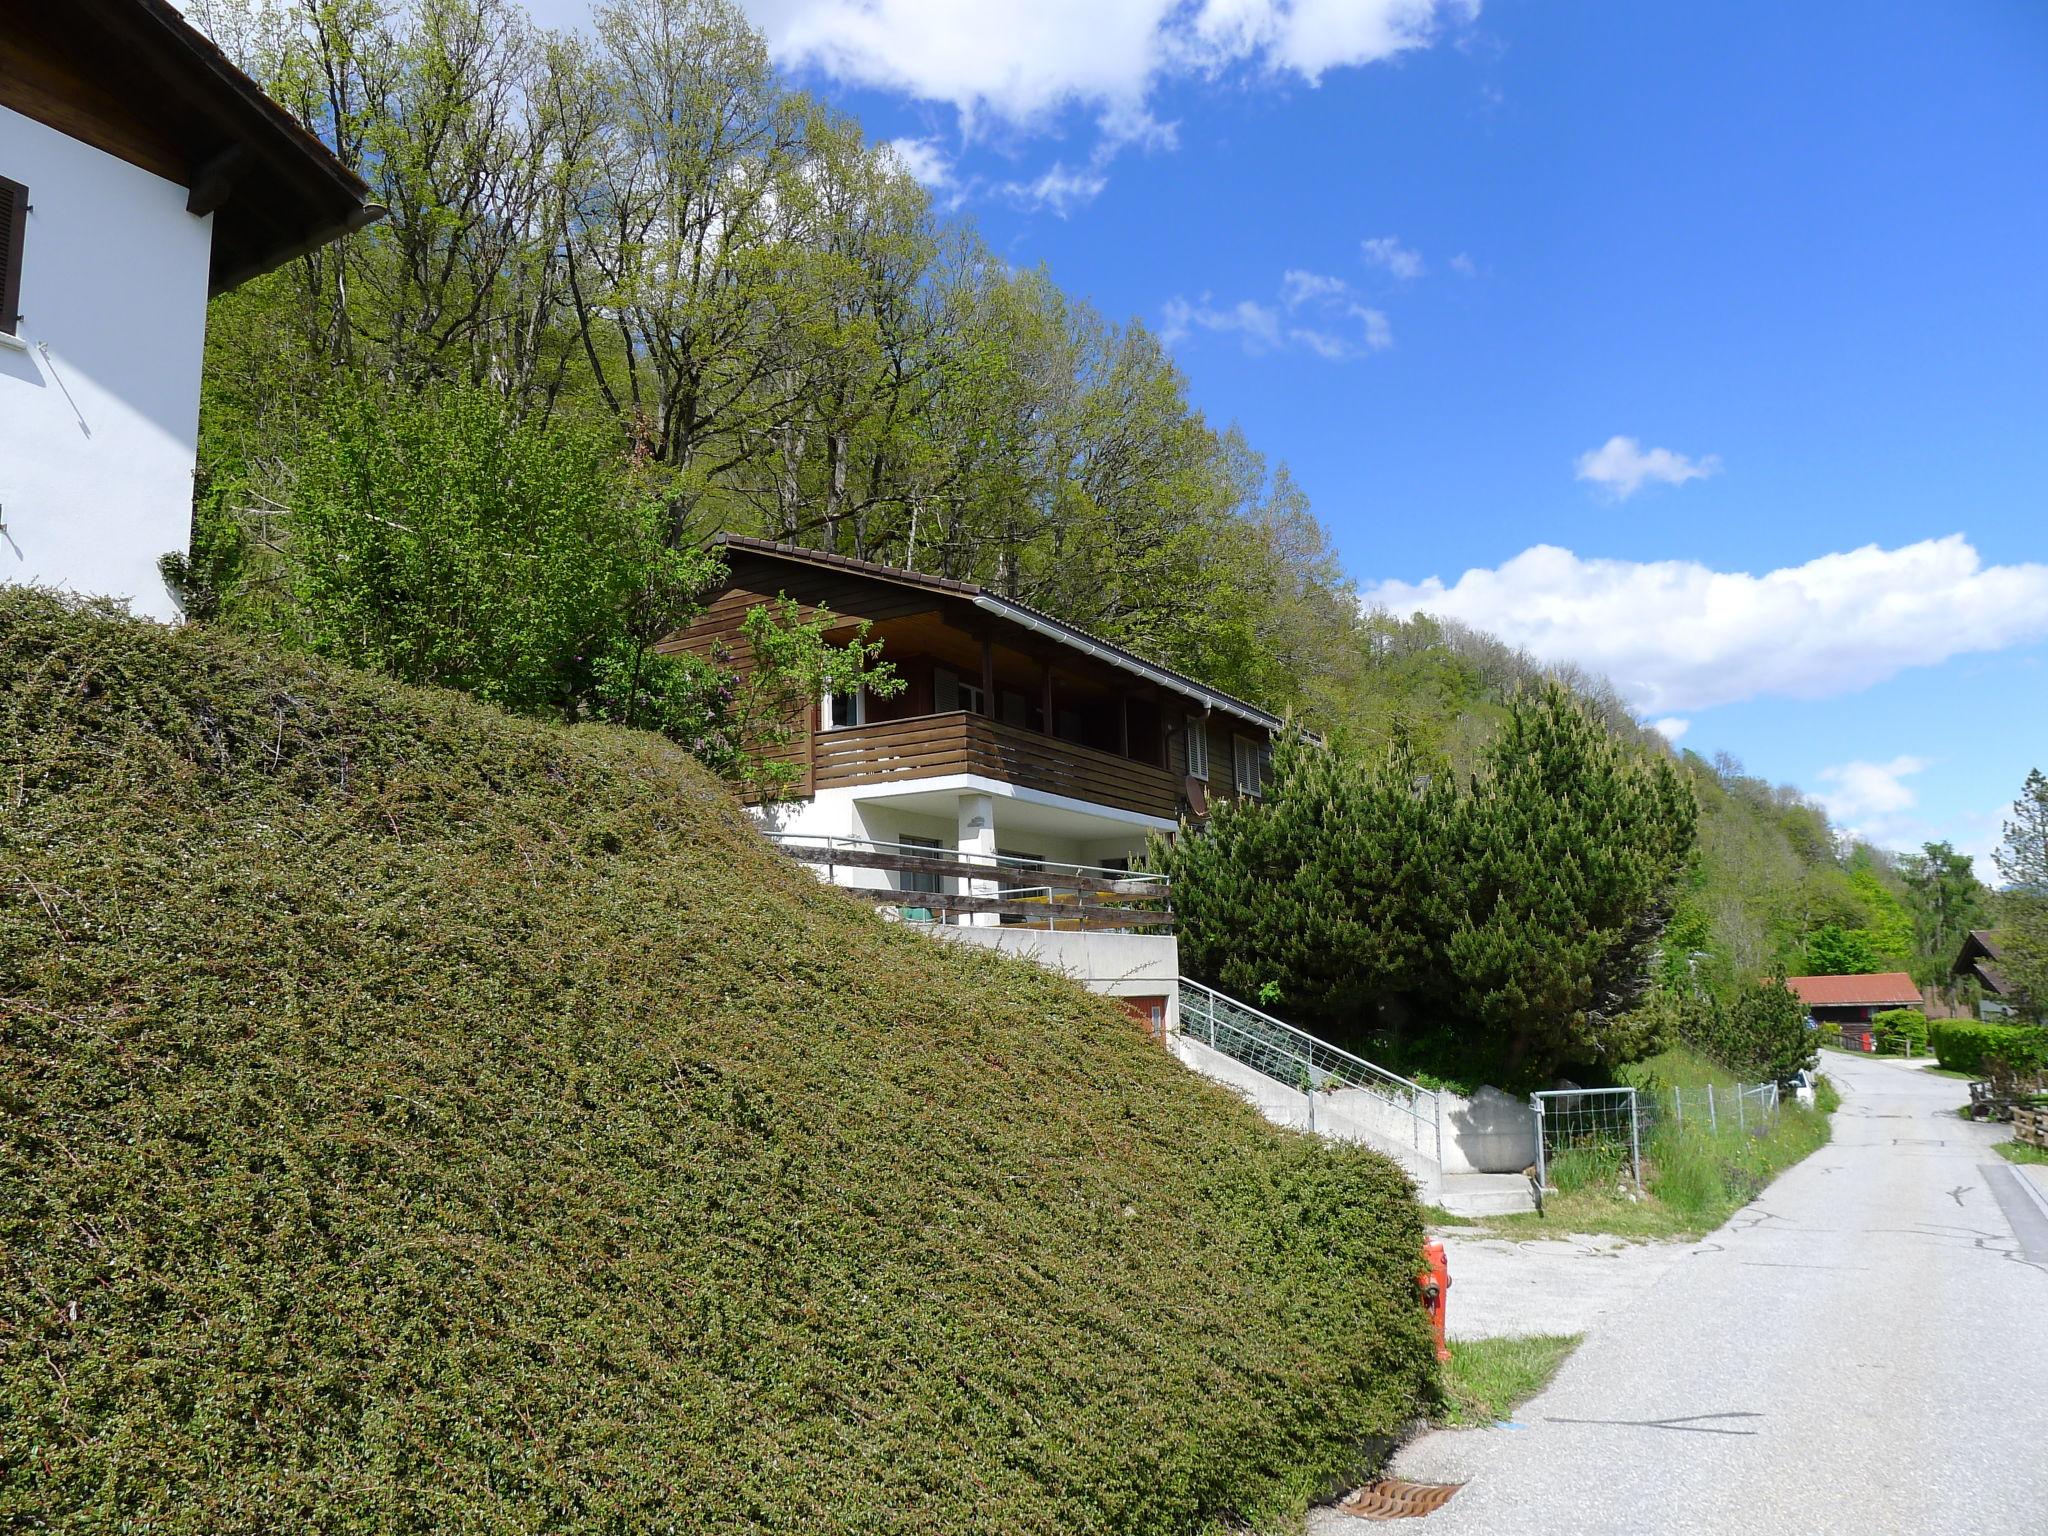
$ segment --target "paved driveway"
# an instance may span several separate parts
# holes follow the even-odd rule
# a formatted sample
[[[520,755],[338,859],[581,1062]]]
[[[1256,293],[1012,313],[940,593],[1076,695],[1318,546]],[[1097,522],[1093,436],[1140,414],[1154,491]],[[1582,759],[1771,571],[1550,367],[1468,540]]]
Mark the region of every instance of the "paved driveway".
[[[1521,1428],[1429,1433],[1399,1455],[1399,1476],[1469,1483],[1428,1525],[1437,1533],[1795,1533],[2048,1532],[2048,1196],[1988,1149],[2009,1130],[1968,1124],[1955,1116],[1967,1086],[1908,1066],[1830,1056],[1825,1067],[1845,1092],[1831,1142],[1599,1323],[1550,1388],[1518,1413]],[[1361,1523],[1323,1517],[1316,1529],[1364,1531]]]

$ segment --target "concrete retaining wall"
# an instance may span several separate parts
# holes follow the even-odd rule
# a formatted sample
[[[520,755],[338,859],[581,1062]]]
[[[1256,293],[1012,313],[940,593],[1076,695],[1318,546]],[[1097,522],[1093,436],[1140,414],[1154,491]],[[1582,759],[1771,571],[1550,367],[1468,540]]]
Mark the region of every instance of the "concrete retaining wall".
[[[1021,926],[970,927],[925,924],[924,930],[942,941],[983,947],[1031,961],[1075,980],[1092,991],[1113,997],[1164,996],[1167,1000],[1166,1028],[1173,1032],[1178,1026],[1179,971],[1177,941],[1171,934],[1052,931]]]
[[[1476,1173],[1520,1173],[1536,1161],[1536,1129],[1531,1105],[1491,1087],[1483,1087],[1469,1099],[1447,1093],[1440,1095],[1443,1117],[1444,1173],[1449,1174]]]

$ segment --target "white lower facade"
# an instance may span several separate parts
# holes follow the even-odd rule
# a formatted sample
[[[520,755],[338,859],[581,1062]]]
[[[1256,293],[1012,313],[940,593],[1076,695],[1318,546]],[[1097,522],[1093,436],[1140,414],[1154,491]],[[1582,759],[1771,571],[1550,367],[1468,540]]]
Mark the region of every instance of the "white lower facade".
[[[801,838],[835,838],[979,857],[1106,869],[1127,868],[1141,860],[1151,835],[1173,833],[1177,823],[1156,816],[1085,802],[973,774],[955,774],[823,791],[811,798],[754,810],[765,831]],[[1163,1031],[1177,1027],[1179,955],[1172,933],[1080,932],[977,913],[931,927],[936,938],[1017,955],[1070,977],[1099,994],[1120,998]],[[877,893],[879,905],[898,915],[917,913],[916,895],[937,888],[903,873],[828,865],[819,872],[844,888]]]
[[[157,568],[162,555],[188,549],[211,246],[211,219],[186,212],[187,190],[5,107],[0,107],[0,175],[28,189],[17,330],[0,336],[0,579],[123,600],[139,615],[171,620],[178,610]]]
[[[1105,866],[1140,858],[1152,833],[1170,834],[1177,828],[1173,820],[1081,801],[974,774],[954,774],[882,784],[822,790],[812,798],[755,809],[765,829],[780,833],[859,838],[884,843],[937,839],[940,847],[964,853],[1011,854],[1062,864]]]

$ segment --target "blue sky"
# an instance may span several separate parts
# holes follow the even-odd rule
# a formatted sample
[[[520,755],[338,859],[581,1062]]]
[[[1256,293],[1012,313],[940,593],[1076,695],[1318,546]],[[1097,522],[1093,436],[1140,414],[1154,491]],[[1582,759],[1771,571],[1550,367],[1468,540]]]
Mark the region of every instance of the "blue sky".
[[[1170,337],[1199,406],[1293,468],[1364,591],[1393,606],[1445,612],[1605,672],[1688,747],[1731,750],[1754,770],[1824,797],[1844,824],[1894,846],[1943,835],[1982,854],[2029,766],[2048,765],[2048,57],[2048,7],[2031,0],[1691,5],[1425,0],[745,0],[789,76],[855,114],[1016,263],[1039,263],[1114,319],[1140,318]],[[543,20],[580,17],[582,0],[541,0]]]

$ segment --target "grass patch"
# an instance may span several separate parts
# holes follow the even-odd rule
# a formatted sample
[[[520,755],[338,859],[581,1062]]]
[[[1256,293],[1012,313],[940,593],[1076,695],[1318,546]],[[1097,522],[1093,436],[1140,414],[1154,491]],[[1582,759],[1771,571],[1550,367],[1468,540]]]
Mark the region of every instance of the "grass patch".
[[[1440,1206],[1423,1205],[1424,1221],[1431,1227],[1456,1228],[1469,1228],[1484,1225],[1480,1219],[1452,1212]]]
[[[2014,1140],[1994,1144],[1994,1150],[2007,1161],[2018,1164],[2048,1164],[2048,1150]]]
[[[1281,1131],[1162,1052],[1112,1004],[1036,967],[904,931],[770,850],[723,789],[663,739],[605,727],[555,728],[221,636],[82,613],[36,593],[0,588],[0,1528],[187,1533],[857,1532],[1187,1533],[1233,1520],[1276,1527],[1436,1400],[1437,1371],[1415,1285],[1422,1215],[1400,1170],[1376,1155]]]
[[[1718,1227],[1784,1171],[1826,1143],[1830,1116],[1841,1102],[1837,1088],[1822,1074],[1811,1111],[1787,1100],[1768,1134],[1752,1135],[1725,1113],[1716,1132],[1690,1114],[1682,1126],[1667,1118],[1656,1124],[1645,1141],[1643,1191],[1636,1193],[1622,1153],[1608,1149],[1569,1149],[1549,1164],[1554,1190],[1545,1197],[1543,1212],[1487,1217],[1482,1224],[1492,1235],[1526,1239],[1568,1232],[1600,1233],[1635,1239],[1695,1239]],[[1627,1074],[1642,1086],[1702,1088],[1710,1083],[1732,1097],[1735,1079],[1688,1049],[1677,1048],[1629,1068]]]
[[[1622,1071],[1623,1079],[1639,1086],[1653,1082],[1667,1088],[1700,1089],[1710,1084],[1720,1091],[1732,1091],[1736,1078],[1706,1057],[1684,1046],[1677,1046],[1633,1064]]]
[[[1451,1360],[1443,1367],[1444,1393],[1440,1421],[1453,1426],[1483,1426],[1507,1417],[1513,1408],[1538,1394],[1555,1375],[1566,1357],[1583,1341],[1580,1335],[1480,1339],[1450,1342]]]

